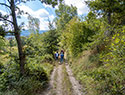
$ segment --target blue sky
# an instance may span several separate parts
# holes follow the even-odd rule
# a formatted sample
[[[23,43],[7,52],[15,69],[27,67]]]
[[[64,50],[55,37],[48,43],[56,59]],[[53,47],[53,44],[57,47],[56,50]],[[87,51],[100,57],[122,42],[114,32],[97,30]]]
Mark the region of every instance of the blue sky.
[[[27,12],[33,16],[34,17],[38,18],[40,21],[40,30],[48,30],[48,17],[52,22],[53,20],[54,19],[56,15],[55,14],[55,9],[59,8],[58,7],[57,5],[55,8],[52,8],[52,6],[44,4],[43,4],[38,0],[34,0],[36,1],[30,1],[26,3],[22,3],[18,5],[19,8],[25,12]],[[86,15],[89,11],[87,6],[85,5],[84,0],[65,0],[65,2],[67,5],[71,5],[71,4],[77,7],[78,11],[77,9],[79,15]],[[27,17],[27,15],[23,15],[21,19],[18,19],[18,24],[22,23],[20,22],[25,22],[25,29],[27,29],[28,22]],[[6,8],[2,6],[0,6],[0,12],[3,14],[7,14],[8,12],[7,8]],[[0,0],[0,4],[1,2],[5,2],[8,0]],[[0,24],[2,23],[1,21]]]

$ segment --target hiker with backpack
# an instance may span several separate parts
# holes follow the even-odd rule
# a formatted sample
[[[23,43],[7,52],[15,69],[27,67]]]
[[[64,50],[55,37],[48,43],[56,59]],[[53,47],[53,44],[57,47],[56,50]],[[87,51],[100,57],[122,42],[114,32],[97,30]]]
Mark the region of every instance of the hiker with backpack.
[[[63,63],[64,57],[64,52],[65,51],[61,50],[60,55],[60,63]]]
[[[59,55],[58,50],[55,54],[55,59],[58,60]]]

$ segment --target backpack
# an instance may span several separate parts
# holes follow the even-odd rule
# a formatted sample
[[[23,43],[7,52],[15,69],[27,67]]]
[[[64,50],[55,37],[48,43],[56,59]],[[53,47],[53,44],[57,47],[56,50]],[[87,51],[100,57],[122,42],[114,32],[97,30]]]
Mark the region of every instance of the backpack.
[[[56,53],[56,57],[60,56],[58,55],[60,54]]]

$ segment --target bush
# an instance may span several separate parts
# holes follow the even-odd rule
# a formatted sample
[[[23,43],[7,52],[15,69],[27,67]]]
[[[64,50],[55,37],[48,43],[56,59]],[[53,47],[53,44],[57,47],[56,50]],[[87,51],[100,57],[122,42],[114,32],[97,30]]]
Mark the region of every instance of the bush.
[[[34,80],[37,80],[41,82],[47,82],[48,80],[47,74],[46,73],[43,68],[40,64],[27,64],[26,67],[25,71],[26,69],[26,76],[34,78]]]
[[[0,76],[0,90],[2,91],[6,91],[4,90],[10,89],[14,87],[14,83],[13,85],[14,81],[17,81],[19,78],[19,64],[14,63],[14,61],[11,61],[11,62],[5,65],[4,66],[3,71],[2,69],[3,72]]]
[[[42,90],[46,87],[46,85],[48,82],[50,74],[53,68],[53,66],[52,65],[48,63],[43,64],[37,63],[33,63],[37,61],[33,60],[35,61],[31,61],[31,58],[30,61],[31,63],[25,65],[25,71],[26,71],[24,76],[20,77],[19,74],[19,64],[17,64],[12,60],[11,59],[10,63],[4,64],[4,68],[1,70],[3,71],[1,75],[0,76],[0,92],[1,92],[0,94],[5,95],[37,95],[35,94]]]
[[[98,65],[99,59],[100,54],[99,56],[99,54],[94,56],[95,55],[90,55],[84,54],[84,56],[82,55],[73,62],[72,67],[74,74],[77,78],[83,85],[87,94],[85,95],[124,95],[124,83],[125,78],[124,74],[125,68],[125,64],[122,63],[122,59],[121,62],[120,60],[118,64],[114,62],[115,63],[110,63],[111,60],[114,60],[112,59],[111,58],[108,64],[108,61],[101,61],[104,63],[100,63],[104,65]],[[91,56],[90,58],[88,57]],[[104,52],[103,54],[105,54]]]
[[[76,18],[74,18],[70,21],[69,22],[66,26],[66,28],[63,33],[62,36],[61,40],[62,39],[60,44],[62,44],[64,48],[68,51],[69,55],[69,56],[74,57],[75,57],[80,53],[84,50],[82,49],[86,49],[86,46],[89,45],[85,43],[89,42],[89,36],[90,38],[93,34],[93,30],[92,32],[88,27],[89,26],[86,26],[84,22],[81,22],[77,19],[79,18],[74,17]]]

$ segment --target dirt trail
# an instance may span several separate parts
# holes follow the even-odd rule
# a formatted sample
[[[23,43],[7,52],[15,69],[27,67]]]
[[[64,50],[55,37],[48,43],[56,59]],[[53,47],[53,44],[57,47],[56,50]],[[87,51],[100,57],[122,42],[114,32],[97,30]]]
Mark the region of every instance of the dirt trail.
[[[70,89],[74,90],[70,92],[74,92],[73,93],[69,95],[86,95],[81,92],[81,88],[82,88],[78,81],[73,77],[73,74],[69,66],[67,65],[59,65],[55,67],[51,75],[50,85],[49,85],[48,89],[41,94],[42,95],[68,95],[68,93],[66,93],[66,90],[64,94],[64,88],[68,87],[67,86],[66,84],[64,85],[63,83],[64,79],[64,71],[63,73],[64,67],[66,68],[66,72],[65,73],[67,73],[68,76],[66,77],[69,78],[69,82],[71,83],[71,87],[73,87],[69,89],[72,90]]]
[[[57,68],[55,67],[52,73],[50,81],[50,90],[48,94],[45,95],[55,95],[56,90],[54,86],[54,80],[57,70]]]
[[[73,90],[75,95],[86,95],[80,91],[82,91],[82,87],[79,83],[75,78],[73,75],[73,74],[69,66],[70,65],[66,65],[67,72],[69,76],[70,81],[72,85]]]
[[[57,69],[58,69],[57,72],[58,72],[57,81],[57,88],[56,86],[57,90],[57,95],[63,95],[63,91],[62,82],[63,77],[62,74],[62,65],[59,65]]]
[[[54,85],[54,79],[56,72],[57,68],[56,67],[52,70],[54,71],[52,72],[49,84],[48,88],[39,95],[57,95],[55,93],[56,91]]]

